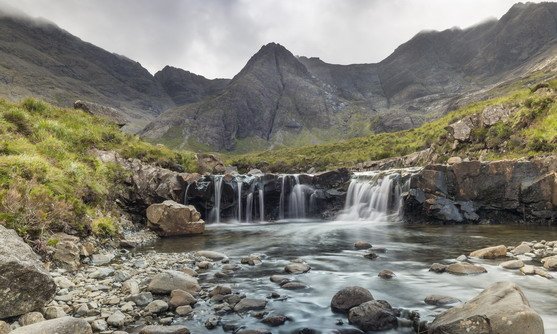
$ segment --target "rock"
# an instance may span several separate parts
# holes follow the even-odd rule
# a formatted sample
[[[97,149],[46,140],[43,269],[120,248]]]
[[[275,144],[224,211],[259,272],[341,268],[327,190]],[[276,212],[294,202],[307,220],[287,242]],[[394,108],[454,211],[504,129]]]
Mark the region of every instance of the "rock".
[[[437,263],[435,263],[431,265],[429,271],[435,272],[437,273],[441,273],[445,272],[448,266],[448,265],[441,264]]]
[[[147,305],[153,301],[153,296],[151,292],[143,292],[138,294],[132,295],[127,298],[128,301],[132,301],[133,302],[138,306],[142,307]]]
[[[515,255],[519,255],[532,252],[532,250],[530,246],[524,243],[514,248],[511,252],[511,253]]]
[[[148,290],[154,293],[163,294],[170,294],[174,290],[183,290],[191,293],[195,293],[201,289],[196,278],[190,276],[184,273],[177,271],[170,270],[162,273],[158,274],[153,278],[148,286]]]
[[[91,256],[91,264],[94,265],[104,265],[108,264],[114,259],[115,255],[110,253],[108,254],[95,254]]]
[[[468,259],[468,257],[467,256],[463,254],[463,255],[458,256],[456,259],[456,261],[461,262],[467,261]]]
[[[290,279],[288,276],[280,275],[272,275],[270,278],[270,280],[274,283],[276,283],[280,285],[290,281]]]
[[[196,303],[197,302],[196,298],[192,296],[189,292],[181,290],[173,290],[170,295],[171,299],[170,298],[169,304],[171,307],[176,308],[180,306],[188,305],[192,305]]]
[[[493,259],[502,257],[506,257],[507,253],[507,248],[503,245],[498,245],[500,246],[489,247],[474,251],[474,252],[470,253],[470,256],[473,257],[485,259]]]
[[[524,266],[524,262],[521,260],[509,260],[511,261],[507,261],[500,264],[500,266],[506,269],[519,269],[523,267]]]
[[[31,248],[17,235],[15,231],[7,229],[0,225],[0,285],[1,289],[0,308],[0,319],[21,315],[41,308],[53,298],[56,292],[56,286],[52,278],[41,262],[39,256],[35,254]]]
[[[360,240],[354,243],[354,248],[358,250],[361,250],[368,249],[372,248],[372,245],[368,242]]]
[[[140,330],[139,334],[189,334],[190,332],[187,327],[180,325],[165,326],[155,325],[149,325],[144,327]]]
[[[449,265],[446,269],[446,271],[452,274],[459,275],[469,275],[485,273],[488,271],[483,267],[478,265],[474,265],[469,263],[463,263],[456,263]]]
[[[216,261],[227,260],[228,258],[229,257],[225,254],[219,252],[213,251],[199,251],[195,253],[197,256],[204,257],[211,260]]]
[[[513,112],[517,110],[516,108],[511,108],[500,105],[490,105],[485,108],[482,112],[480,118],[481,123],[485,126],[490,126],[500,121],[507,121]]]
[[[18,320],[18,321],[21,326],[25,326],[40,322],[45,320],[44,316],[39,312],[31,312],[21,316]]]
[[[54,319],[64,317],[67,315],[63,308],[59,306],[50,306],[45,308],[45,315],[46,319]]]
[[[8,334],[11,330],[10,326],[9,324],[5,322],[0,320],[0,334]]]
[[[462,158],[461,158],[457,156],[453,157],[451,157],[447,160],[447,164],[452,165],[457,164],[462,162]]]
[[[557,255],[555,255],[553,256],[547,257],[542,259],[541,261],[543,264],[544,268],[549,269],[547,270],[553,271],[557,270]]]
[[[286,316],[282,315],[273,315],[271,316],[265,317],[262,321],[262,323],[264,323],[270,326],[275,327],[283,325],[288,319]]]
[[[261,310],[265,308],[267,303],[267,301],[259,299],[244,298],[234,306],[234,311],[237,312],[244,312],[252,310]]]
[[[97,319],[91,323],[91,328],[92,326],[93,331],[98,332],[102,332],[107,330],[108,328],[108,323],[103,319]]]
[[[108,317],[107,322],[109,325],[118,328],[123,327],[125,324],[126,317],[121,311],[117,310]]]
[[[139,288],[139,284],[136,280],[132,279],[125,281],[122,285],[122,291],[123,293],[127,293],[131,295],[135,295],[139,294],[140,290]]]
[[[524,265],[524,266],[520,268],[521,273],[523,273],[525,275],[534,275],[536,272],[536,268],[532,265]]]
[[[255,254],[252,254],[247,257],[241,259],[241,263],[253,266],[257,265],[262,264],[262,260],[261,260],[260,256],[259,256]]]
[[[283,284],[280,286],[284,289],[291,290],[295,290],[306,289],[307,287],[304,283],[296,281],[291,281]]]
[[[175,311],[177,315],[181,316],[185,316],[189,314],[193,311],[193,308],[189,305],[183,305],[185,306],[181,306],[177,307]]]
[[[55,284],[60,288],[63,289],[67,289],[76,285],[67,278],[68,277],[62,276],[58,276],[60,277],[56,277],[53,279]]]
[[[204,324],[206,328],[210,330],[215,328],[219,325],[220,321],[220,318],[215,316],[210,316],[205,322]]]
[[[285,266],[285,272],[293,274],[300,274],[308,272],[311,268],[307,263],[303,262],[291,262]]]
[[[429,305],[434,305],[439,306],[444,305],[453,304],[461,302],[459,299],[453,297],[441,295],[428,295],[424,300],[425,303]]]
[[[464,304],[454,307],[438,315],[429,326],[429,334],[436,334],[449,333],[454,334],[485,333],[512,334],[520,333],[537,334],[544,334],[543,320],[530,306],[524,294],[516,284],[509,282],[497,282],[487,288],[477,296]]]
[[[56,264],[65,269],[73,271],[78,269],[80,262],[80,251],[78,247],[75,242],[67,240],[60,240],[56,245],[55,250],[53,255],[53,259],[56,263]]]
[[[145,307],[145,311],[146,311],[151,314],[156,314],[164,312],[168,310],[169,306],[165,301],[161,300],[154,300]]]
[[[167,200],[162,203],[150,205],[147,209],[148,227],[160,236],[194,235],[203,233],[205,228],[205,224],[203,220],[201,220],[201,214],[193,206],[180,204],[171,200]]]
[[[9,334],[77,334],[75,333],[84,334],[92,334],[92,329],[87,320],[70,317],[63,317],[61,318],[44,321],[15,329]]]
[[[459,141],[466,141],[470,139],[471,131],[475,127],[473,122],[470,117],[466,117],[458,121],[449,125],[448,129],[453,138]]]
[[[94,272],[88,276],[94,279],[103,279],[107,277],[108,277],[114,273],[114,269],[107,267],[103,267],[105,268],[100,268],[98,269]]]
[[[388,303],[372,300],[350,309],[348,316],[349,322],[364,331],[381,331],[393,329],[398,326],[398,321],[394,312]]]
[[[536,267],[535,270],[535,274],[539,276],[543,277],[547,279],[553,279],[553,277],[549,272],[542,268]]]
[[[365,258],[373,260],[378,258],[378,255],[374,252],[370,251],[366,253],[362,256]]]
[[[333,312],[342,313],[348,313],[349,310],[354,307],[362,304],[366,302],[374,300],[374,299],[370,291],[362,287],[355,286],[351,286],[342,289],[336,293],[333,297],[331,301],[331,308]]]
[[[214,288],[213,288],[209,294],[211,297],[219,295],[228,295],[232,293],[232,289],[230,287],[221,285],[218,285]]]
[[[383,270],[377,275],[381,278],[386,279],[390,279],[396,276],[395,273],[389,270]]]

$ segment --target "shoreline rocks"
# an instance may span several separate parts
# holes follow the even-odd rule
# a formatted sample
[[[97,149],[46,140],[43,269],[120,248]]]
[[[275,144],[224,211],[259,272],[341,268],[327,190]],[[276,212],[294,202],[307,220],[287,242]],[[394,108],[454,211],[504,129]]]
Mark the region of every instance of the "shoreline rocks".
[[[189,205],[189,206],[177,203],[171,200],[167,200],[162,203],[150,205],[147,209],[146,214],[148,221],[148,227],[160,236],[166,237],[169,236],[184,236],[202,234],[205,229],[205,224],[203,220],[201,220],[201,214],[196,210],[194,206]]]

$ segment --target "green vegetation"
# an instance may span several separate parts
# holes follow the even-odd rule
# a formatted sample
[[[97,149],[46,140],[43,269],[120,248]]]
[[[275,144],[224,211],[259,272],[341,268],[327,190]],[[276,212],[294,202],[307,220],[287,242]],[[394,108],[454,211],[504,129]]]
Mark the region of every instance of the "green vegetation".
[[[173,168],[180,166],[190,171],[198,169],[194,153],[173,151],[162,146],[149,144],[132,135],[121,132],[117,126],[104,119],[93,116],[79,110],[57,108],[37,100],[27,99],[19,105],[0,100],[0,223],[15,230],[22,236],[31,240],[41,239],[48,240],[49,234],[56,231],[76,232],[82,235],[93,233],[103,236],[110,236],[116,234],[118,222],[110,196],[121,180],[127,176],[126,171],[118,165],[103,163],[93,154],[92,149],[116,151],[126,158],[137,158],[145,162]]]
[[[436,161],[441,162],[454,154],[464,157],[477,158],[482,154],[488,159],[557,153],[557,106],[556,99],[557,79],[546,84],[538,85],[531,89],[519,89],[500,97],[471,104],[448,114],[441,118],[414,129],[399,132],[374,134],[369,136],[331,143],[293,148],[283,148],[261,152],[227,157],[227,163],[238,166],[240,170],[244,171],[250,168],[259,168],[266,171],[289,172],[305,171],[312,167],[321,170],[342,167],[350,167],[362,162],[406,155],[432,146],[438,157]],[[518,108],[508,122],[499,122],[488,128],[481,127],[473,129],[470,141],[453,148],[453,142],[448,135],[447,126],[465,117],[481,113],[488,105],[501,105]]]

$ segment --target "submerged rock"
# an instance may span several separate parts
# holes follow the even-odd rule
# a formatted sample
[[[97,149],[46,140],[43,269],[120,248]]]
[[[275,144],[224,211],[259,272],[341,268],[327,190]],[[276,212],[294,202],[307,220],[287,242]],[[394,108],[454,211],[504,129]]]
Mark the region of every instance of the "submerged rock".
[[[354,248],[358,250],[361,250],[368,249],[372,248],[372,245],[368,242],[361,240],[354,242]]]
[[[377,275],[381,278],[386,279],[390,279],[396,276],[395,273],[390,270],[383,270]]]
[[[428,295],[424,300],[425,303],[429,305],[434,305],[438,306],[458,303],[461,301],[458,299],[453,297],[441,295]]]
[[[499,282],[490,286],[474,298],[462,305],[454,307],[437,316],[429,327],[429,334],[442,334],[446,333],[457,334],[486,333],[509,334],[525,333],[532,334],[544,334],[543,320],[530,306],[524,294],[516,284],[509,282]]]
[[[386,302],[373,300],[364,303],[349,310],[348,318],[351,323],[363,331],[381,331],[396,328],[398,324],[398,320],[392,307]]]
[[[187,206],[170,200],[167,200],[162,203],[150,205],[147,209],[148,227],[160,236],[194,235],[203,233],[205,228],[205,224],[203,220],[201,220],[201,214],[191,205]]]
[[[473,257],[485,259],[493,259],[502,257],[506,257],[507,253],[507,249],[505,245],[501,245],[497,246],[489,247],[477,250],[469,254],[472,258]]]
[[[64,317],[45,321],[26,326],[20,327],[10,332],[10,334],[50,334],[54,333],[59,334],[92,334],[92,328],[86,320],[69,317]]]
[[[351,286],[342,289],[336,293],[333,297],[331,301],[331,310],[334,312],[343,313],[347,313],[352,308],[374,299],[370,291],[362,287],[356,286]]]
[[[21,315],[41,308],[54,297],[56,290],[56,286],[52,278],[41,262],[39,257],[33,251],[15,232],[0,225],[0,288],[1,292],[0,303],[0,319]]]
[[[446,271],[448,266],[449,265],[446,265],[438,263],[434,263],[430,266],[429,271],[430,271],[438,273],[442,273]]]

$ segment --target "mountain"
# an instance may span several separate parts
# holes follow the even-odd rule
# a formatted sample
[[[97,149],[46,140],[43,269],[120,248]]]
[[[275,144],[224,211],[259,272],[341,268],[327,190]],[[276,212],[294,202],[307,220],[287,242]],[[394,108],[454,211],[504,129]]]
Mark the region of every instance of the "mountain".
[[[295,145],[321,142],[364,135],[374,132],[393,131],[412,128],[441,115],[472,99],[487,98],[492,88],[530,76],[555,76],[557,60],[557,3],[515,4],[500,20],[491,20],[466,29],[454,28],[439,32],[433,31],[422,32],[400,46],[387,59],[375,64],[336,65],[324,62],[318,58],[296,57],[281,45],[273,43],[264,46],[251,58],[243,69],[218,93],[172,109],[164,113],[144,129],[141,135],[174,146],[204,149],[245,151],[283,145]]]

